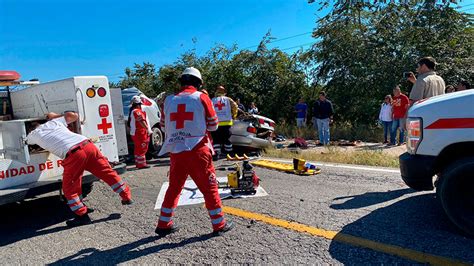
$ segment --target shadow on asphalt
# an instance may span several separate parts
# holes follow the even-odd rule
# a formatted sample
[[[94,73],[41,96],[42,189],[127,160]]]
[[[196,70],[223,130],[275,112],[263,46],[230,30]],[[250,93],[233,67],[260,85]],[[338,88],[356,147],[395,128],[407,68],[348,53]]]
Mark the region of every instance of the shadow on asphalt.
[[[12,204],[0,206],[0,213],[2,213],[2,217],[0,221],[0,247],[5,246],[23,240],[42,235],[45,235],[69,229],[65,224],[66,220],[70,219],[74,216],[65,203],[60,200],[59,196],[51,196],[49,197],[44,197]],[[104,218],[93,220],[93,224],[121,218],[121,214],[115,213]],[[62,222],[62,226],[58,226],[50,229],[44,229]]]
[[[392,200],[407,194],[416,192],[415,190],[408,188],[404,188],[406,189],[402,189],[385,192],[368,192],[363,194],[347,196],[334,198],[333,200],[342,200],[347,199],[345,202],[336,204],[331,204],[329,208],[336,209],[355,209],[369,206],[373,205]]]
[[[113,265],[126,262],[140,257],[159,252],[163,250],[175,249],[192,243],[205,241],[213,237],[212,233],[189,238],[176,243],[165,243],[144,248],[139,248],[140,246],[151,243],[160,238],[156,236],[152,236],[130,243],[118,247],[103,251],[93,248],[87,248],[80,251],[73,255],[64,258],[50,264],[48,265],[61,265],[66,264],[71,265],[95,265],[104,263],[108,265]]]
[[[346,234],[388,244],[436,255],[474,263],[474,240],[466,237],[449,221],[434,193],[413,196],[383,208],[378,209],[354,222],[347,225],[338,233],[330,245],[329,251],[332,257],[344,264],[366,264],[370,257],[378,258],[381,254],[364,249],[341,243],[339,240],[343,239]],[[400,263],[399,259],[388,255],[381,261],[385,264]]]

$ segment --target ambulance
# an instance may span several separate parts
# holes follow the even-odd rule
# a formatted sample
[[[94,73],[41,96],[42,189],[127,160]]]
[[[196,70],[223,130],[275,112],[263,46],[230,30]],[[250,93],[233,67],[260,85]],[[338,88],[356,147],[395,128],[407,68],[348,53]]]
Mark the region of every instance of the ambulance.
[[[466,90],[433,97],[416,102],[409,110],[407,121],[407,152],[399,156],[401,176],[407,186],[419,191],[425,190],[430,191],[436,187],[436,193],[447,216],[451,221],[467,234],[474,236],[474,98],[474,90]]]
[[[38,146],[26,144],[26,136],[32,129],[31,122],[46,122],[45,113],[52,112],[61,114],[67,111],[73,111],[79,114],[79,120],[72,125],[70,129],[91,139],[118,173],[123,173],[125,169],[125,164],[119,162],[119,156],[128,154],[125,127],[125,122],[122,111],[123,107],[119,90],[110,91],[107,76],[79,76],[62,80],[35,85],[22,89],[9,91],[9,102],[12,112],[6,121],[0,121],[0,205],[19,201],[56,190],[60,192],[63,169],[61,159]],[[98,179],[86,172],[83,178],[83,197],[92,190],[92,183]]]

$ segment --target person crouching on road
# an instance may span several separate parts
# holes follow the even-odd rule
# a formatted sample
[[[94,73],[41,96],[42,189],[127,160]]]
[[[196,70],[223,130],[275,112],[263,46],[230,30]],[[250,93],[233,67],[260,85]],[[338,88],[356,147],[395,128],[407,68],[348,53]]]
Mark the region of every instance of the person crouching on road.
[[[152,132],[149,124],[150,124],[146,114],[141,108],[142,102],[141,97],[137,95],[132,97],[131,101],[131,105],[130,112],[128,118],[128,123],[130,127],[130,134],[132,138],[134,144],[134,148],[135,164],[137,169],[149,168],[146,161],[146,154],[148,150],[148,146],[150,141],[150,136]]]
[[[180,195],[188,175],[192,178],[204,196],[206,207],[210,216],[214,234],[219,235],[233,228],[233,223],[225,219],[219,194],[215,171],[212,160],[213,149],[207,131],[215,131],[218,127],[218,120],[210,98],[206,95],[198,91],[203,82],[199,70],[191,67],[185,69],[180,78],[181,90],[175,95],[168,96],[164,103],[161,124],[164,129],[166,138],[159,155],[170,153],[170,160],[169,185],[163,201],[157,227],[155,231],[158,235],[163,236],[175,232],[178,228],[172,219],[179,200]]]
[[[238,111],[238,105],[231,98],[226,96],[226,89],[222,86],[218,86],[216,92],[216,96],[212,100],[213,105],[218,117],[219,122],[219,126],[217,130],[211,133],[212,134],[214,150],[217,152],[217,158],[222,150],[222,146],[224,146],[224,153],[228,154],[233,152],[233,147],[230,141],[231,134],[230,129],[233,124],[233,120],[237,117]]]
[[[131,193],[128,186],[111,167],[106,157],[103,156],[99,150],[90,140],[83,136],[70,131],[67,125],[78,121],[78,114],[74,112],[66,112],[63,116],[55,113],[48,113],[47,117],[49,121],[43,124],[37,124],[35,129],[30,132],[27,137],[27,143],[31,145],[38,145],[44,149],[63,159],[62,165],[64,169],[62,184],[64,195],[70,208],[75,214],[75,218],[66,222],[67,225],[71,227],[92,223],[88,213],[93,212],[82,201],[82,177],[85,169],[106,183],[121,196],[123,206],[132,204]]]

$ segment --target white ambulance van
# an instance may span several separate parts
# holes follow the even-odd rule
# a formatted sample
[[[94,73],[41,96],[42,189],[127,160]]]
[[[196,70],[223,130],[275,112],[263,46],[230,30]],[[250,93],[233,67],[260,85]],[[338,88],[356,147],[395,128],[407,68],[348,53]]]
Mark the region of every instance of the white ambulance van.
[[[121,99],[112,101],[108,80],[105,76],[83,76],[45,83],[10,92],[13,120],[0,121],[0,205],[19,201],[56,190],[60,190],[63,170],[61,166],[62,160],[54,155],[42,149],[38,146],[26,144],[26,137],[31,129],[30,124],[34,121],[46,121],[45,114],[49,112],[62,113],[66,111],[73,111],[79,114],[79,121],[73,125],[70,129],[91,139],[98,148],[114,167],[117,172],[121,173],[125,171],[125,164],[119,162],[119,156],[128,154],[122,109],[122,103]],[[92,188],[92,183],[98,179],[86,172],[83,179],[83,195],[88,194]],[[120,94],[115,97],[121,98]]]
[[[407,152],[399,157],[402,178],[407,185],[416,190],[433,190],[435,186],[437,194],[446,213],[450,220],[466,233],[474,235],[474,90],[466,90],[434,97],[416,102],[409,110],[407,121]]]

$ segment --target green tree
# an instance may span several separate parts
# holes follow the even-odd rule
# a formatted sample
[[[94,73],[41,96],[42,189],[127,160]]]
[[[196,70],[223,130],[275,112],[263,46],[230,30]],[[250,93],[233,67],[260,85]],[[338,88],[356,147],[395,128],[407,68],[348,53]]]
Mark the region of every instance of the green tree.
[[[383,3],[373,4],[361,1],[351,6],[346,1],[335,5],[328,15],[318,20],[313,36],[319,41],[305,56],[315,69],[312,79],[317,81],[325,87],[336,106],[338,119],[356,124],[371,124],[376,118],[383,95],[390,94],[394,85],[400,83],[405,91],[410,91],[411,87],[402,77],[403,71],[414,71],[417,60],[424,56],[434,56],[439,63],[437,70],[449,85],[462,78],[472,80],[474,68],[473,63],[473,37],[472,16],[458,12],[448,4],[437,4],[433,1],[420,1],[409,4],[391,3],[387,4]],[[328,5],[328,1],[321,1],[320,4]]]

